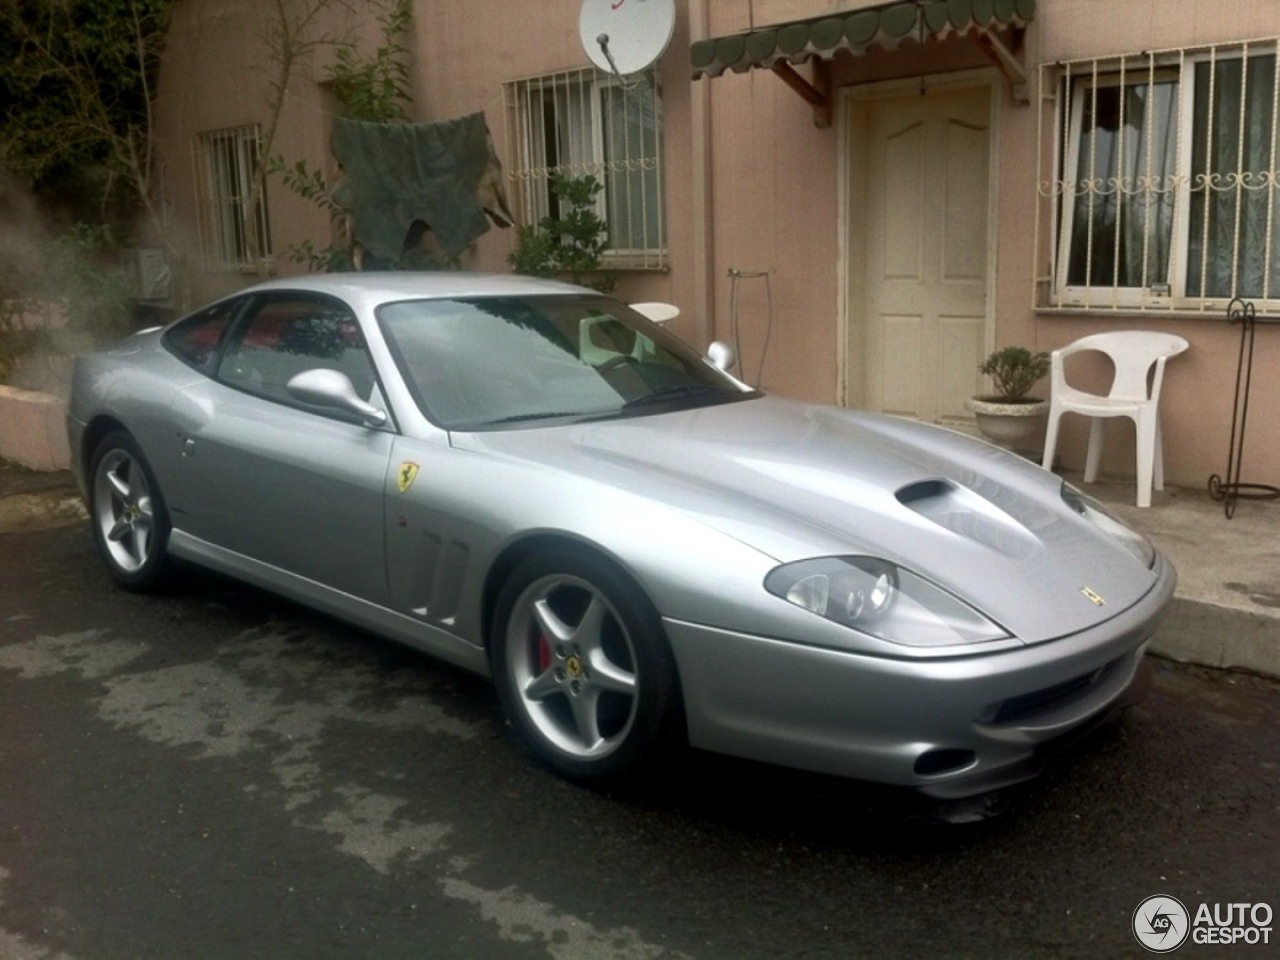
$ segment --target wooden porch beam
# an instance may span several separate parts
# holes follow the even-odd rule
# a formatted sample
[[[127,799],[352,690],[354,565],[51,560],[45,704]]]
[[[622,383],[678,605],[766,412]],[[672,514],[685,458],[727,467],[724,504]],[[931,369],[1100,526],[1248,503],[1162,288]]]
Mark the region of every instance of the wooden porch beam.
[[[978,32],[976,39],[979,45],[999,69],[1009,84],[1013,98],[1018,103],[1028,104],[1030,100],[1026,71],[1022,62],[1018,55],[1022,46],[1022,31],[1018,30],[1013,32],[1014,50],[1010,50],[995,34],[987,32]]]
[[[832,116],[829,63],[821,58],[813,58],[812,64],[814,84],[802,77],[786,60],[778,60],[771,67],[772,71],[813,108],[815,126],[819,128],[827,128],[831,126]]]

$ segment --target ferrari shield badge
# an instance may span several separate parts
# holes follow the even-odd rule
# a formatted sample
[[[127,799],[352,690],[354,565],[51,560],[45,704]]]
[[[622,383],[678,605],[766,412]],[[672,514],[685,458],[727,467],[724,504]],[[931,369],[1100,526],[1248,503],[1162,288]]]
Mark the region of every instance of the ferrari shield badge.
[[[413,462],[405,461],[400,464],[397,471],[397,485],[400,492],[405,493],[409,490],[417,476],[419,471],[419,465]]]

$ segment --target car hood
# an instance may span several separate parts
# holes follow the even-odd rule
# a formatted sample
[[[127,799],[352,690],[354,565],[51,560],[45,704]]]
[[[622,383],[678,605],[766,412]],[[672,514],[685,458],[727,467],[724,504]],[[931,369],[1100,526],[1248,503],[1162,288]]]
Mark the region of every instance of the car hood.
[[[589,495],[588,486],[602,484],[662,503],[783,562],[828,555],[874,555],[911,569],[970,602],[1025,642],[1038,642],[1083,630],[1132,606],[1154,586],[1157,577],[1120,544],[1063,503],[1059,479],[1024,459],[956,432],[890,417],[765,397],[730,404],[636,418],[454,436],[454,444],[532,463],[566,474],[566,495]]]

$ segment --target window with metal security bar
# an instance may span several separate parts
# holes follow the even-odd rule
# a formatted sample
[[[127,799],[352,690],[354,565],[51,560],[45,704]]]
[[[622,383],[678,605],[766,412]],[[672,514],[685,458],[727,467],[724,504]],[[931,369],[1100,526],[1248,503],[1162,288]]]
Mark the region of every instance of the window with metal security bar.
[[[225,270],[256,270],[271,254],[267,207],[264,196],[253,199],[253,184],[260,160],[260,131],[256,125],[201,134],[196,140],[194,157],[199,206],[199,218],[202,252],[206,269]]]
[[[1037,308],[1179,312],[1219,312],[1233,297],[1280,301],[1280,145],[1278,125],[1280,70],[1276,39],[1044,65],[1040,74]]]
[[[550,188],[554,174],[572,177],[592,176],[604,186],[598,198],[598,213],[608,226],[608,248],[605,255],[606,267],[626,269],[662,269],[667,263],[662,184],[662,106],[652,75],[624,84],[603,72],[588,68],[504,84],[509,142],[515,155],[509,169],[524,224],[533,225],[546,215],[559,215],[557,200]]]

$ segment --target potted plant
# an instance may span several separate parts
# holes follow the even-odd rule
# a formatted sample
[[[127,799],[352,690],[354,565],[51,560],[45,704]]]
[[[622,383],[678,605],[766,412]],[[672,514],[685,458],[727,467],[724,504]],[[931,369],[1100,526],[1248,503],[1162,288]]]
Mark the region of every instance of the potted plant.
[[[982,433],[999,445],[1011,449],[1043,431],[1049,404],[1047,400],[1026,396],[1031,388],[1050,371],[1050,355],[1046,352],[1033,352],[1024,347],[1008,346],[993,352],[979,366],[980,372],[991,377],[996,390],[996,394],[975,396],[966,401],[966,408],[974,413],[978,426]]]

